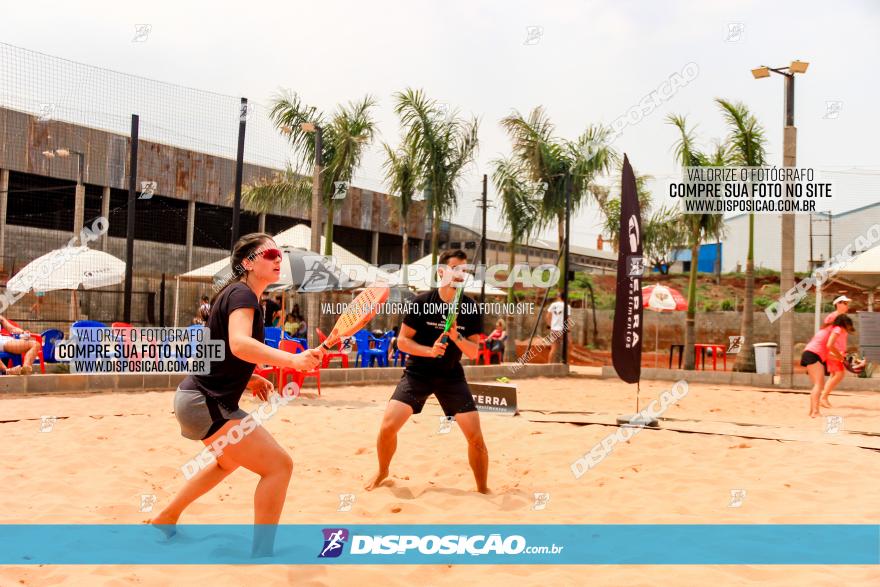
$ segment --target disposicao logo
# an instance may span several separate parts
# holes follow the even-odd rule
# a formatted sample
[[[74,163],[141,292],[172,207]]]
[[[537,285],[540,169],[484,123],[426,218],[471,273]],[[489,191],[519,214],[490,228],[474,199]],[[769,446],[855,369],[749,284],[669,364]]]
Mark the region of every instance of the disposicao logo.
[[[349,530],[342,528],[326,528],[322,530],[324,541],[322,550],[317,558],[334,558],[338,557],[342,554],[344,545],[349,540]]]

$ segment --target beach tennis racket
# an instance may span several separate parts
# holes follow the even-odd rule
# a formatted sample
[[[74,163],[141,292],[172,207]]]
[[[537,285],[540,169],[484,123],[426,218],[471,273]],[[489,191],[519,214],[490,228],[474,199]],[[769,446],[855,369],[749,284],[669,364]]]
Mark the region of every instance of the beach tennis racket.
[[[458,288],[452,302],[452,305],[447,315],[441,340],[442,344],[447,344],[449,336],[448,333],[459,312],[460,302],[462,296],[469,276],[468,275]],[[482,246],[482,239],[476,250],[474,256],[474,263],[479,258],[479,254]]]
[[[324,341],[317,347],[325,354],[332,351],[332,348],[339,344],[342,338],[353,335],[371,321],[379,311],[380,305],[389,299],[390,290],[387,284],[369,286],[351,301],[338,319],[332,330]]]
[[[447,314],[441,341],[443,344],[447,344],[449,336],[448,333],[457,316],[461,297],[462,297],[464,289],[464,282],[462,286],[457,289],[450,308]]]

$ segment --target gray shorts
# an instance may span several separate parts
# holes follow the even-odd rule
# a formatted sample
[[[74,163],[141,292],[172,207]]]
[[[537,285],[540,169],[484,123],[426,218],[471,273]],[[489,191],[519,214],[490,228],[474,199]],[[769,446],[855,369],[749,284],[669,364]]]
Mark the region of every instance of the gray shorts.
[[[174,411],[181,428],[181,434],[186,438],[194,440],[203,440],[222,426],[225,421],[244,418],[249,414],[240,408],[234,411],[229,411],[214,400],[210,400],[198,390],[188,390],[177,388],[174,398]]]

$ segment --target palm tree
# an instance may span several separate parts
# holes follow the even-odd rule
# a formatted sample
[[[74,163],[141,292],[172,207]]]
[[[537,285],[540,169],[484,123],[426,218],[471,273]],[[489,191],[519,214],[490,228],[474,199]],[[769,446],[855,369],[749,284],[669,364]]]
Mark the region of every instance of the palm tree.
[[[653,197],[647,186],[652,177],[648,175],[635,174],[636,191],[639,202],[640,211],[643,217],[642,234],[643,254],[651,267],[656,267],[663,273],[669,270],[664,268],[670,253],[684,242],[679,225],[681,218],[677,209],[665,207],[653,211]],[[593,192],[603,219],[602,229],[604,234],[608,234],[610,243],[615,250],[619,246],[620,215],[621,203],[619,194],[614,197],[610,197],[611,190],[598,186]]]
[[[337,182],[350,182],[361,161],[367,145],[373,140],[376,130],[376,124],[371,112],[377,102],[368,95],[360,101],[338,106],[332,117],[328,118],[315,107],[305,105],[297,94],[292,92],[281,92],[273,101],[270,118],[278,130],[288,137],[294,156],[294,164],[276,177],[249,185],[243,192],[243,200],[249,209],[264,213],[271,211],[277,206],[283,209],[297,204],[310,206],[312,180],[309,174],[315,159],[315,134],[302,130],[301,123],[310,122],[322,127],[322,144],[323,176],[322,181],[323,199],[327,212],[324,255],[332,255],[334,198]]]
[[[695,328],[697,271],[700,243],[710,237],[718,238],[723,229],[723,214],[681,214],[680,218],[687,232],[688,243],[691,249],[691,260],[688,290],[688,308],[686,316],[685,347],[685,369],[695,369]],[[714,151],[708,155],[697,150],[695,135],[687,129],[686,117],[670,114],[666,121],[678,129],[680,137],[675,146],[675,159],[684,167],[725,166],[728,156],[725,147],[717,144]]]
[[[610,129],[602,126],[591,126],[573,142],[553,137],[554,128],[543,108],[539,106],[532,110],[527,119],[516,111],[502,120],[501,124],[511,139],[514,159],[524,168],[530,181],[541,186],[541,214],[543,222],[556,221],[559,249],[563,249],[565,235],[566,189],[569,180],[572,192],[572,216],[596,187],[593,182],[596,176],[609,171],[618,159],[617,153],[609,145]],[[567,276],[567,259],[561,259],[560,289]]]
[[[390,193],[399,195],[397,200],[398,212],[400,219],[400,227],[402,238],[402,265],[403,285],[407,285],[408,243],[408,216],[414,195],[422,180],[422,172],[419,166],[418,154],[414,149],[412,144],[407,144],[402,148],[395,151],[386,143],[384,147],[386,155],[386,159],[383,166]]]
[[[431,240],[432,266],[437,262],[440,226],[441,219],[450,216],[457,206],[460,182],[465,168],[474,158],[478,144],[478,122],[476,118],[469,121],[460,118],[457,111],[446,113],[436,101],[428,98],[423,91],[409,88],[395,94],[396,103],[395,110],[400,119],[404,134],[404,149],[416,154],[419,167],[423,174],[424,189],[429,195],[427,200],[432,221],[432,236]]]
[[[766,164],[766,138],[762,127],[743,102],[733,103],[719,98],[715,100],[721,109],[730,130],[727,140],[730,150],[732,164],[740,166],[761,166]],[[745,297],[741,333],[744,338],[744,343],[733,367],[733,371],[755,372],[754,337],[754,215],[749,213],[749,234],[746,270]]]
[[[517,247],[526,242],[531,235],[538,227],[541,218],[540,209],[540,201],[535,199],[527,182],[524,178],[525,174],[521,166],[511,158],[502,158],[491,161],[494,168],[492,176],[493,184],[501,199],[501,210],[506,227],[510,230],[509,269],[509,277],[514,271]],[[515,283],[511,282],[507,295],[508,302],[514,302]]]

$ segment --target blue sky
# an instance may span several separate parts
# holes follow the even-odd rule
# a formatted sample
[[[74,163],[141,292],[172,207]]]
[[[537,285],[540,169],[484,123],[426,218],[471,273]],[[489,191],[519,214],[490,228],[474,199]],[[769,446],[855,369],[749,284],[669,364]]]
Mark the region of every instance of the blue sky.
[[[6,3],[0,27],[0,41],[84,63],[264,103],[282,86],[299,92],[305,100],[329,110],[337,103],[370,94],[380,100],[376,114],[383,140],[396,145],[399,131],[391,94],[408,86],[424,89],[428,95],[481,119],[481,147],[477,162],[467,173],[457,222],[471,223],[482,173],[490,173],[489,162],[510,149],[497,121],[515,109],[525,112],[539,104],[545,106],[561,137],[574,139],[589,123],[610,123],[689,62],[699,65],[699,76],[638,122],[627,127],[614,145],[628,155],[639,173],[653,174],[656,200],[664,199],[665,182],[679,175],[670,152],[676,133],[663,119],[671,112],[688,115],[707,145],[726,133],[714,97],[745,101],[766,127],[771,161],[781,164],[783,79],[752,80],[749,69],[761,64],[781,66],[797,58],[811,63],[808,73],[797,78],[796,119],[799,134],[798,164],[821,169],[836,188],[831,210],[840,212],[878,201],[880,193],[880,153],[875,147],[880,125],[876,111],[880,88],[875,72],[880,51],[880,3],[869,1],[810,2],[692,1],[654,2],[490,2],[450,0],[442,2],[396,1],[344,2],[171,2],[157,0],[142,3],[82,2]],[[588,205],[573,223],[573,243],[593,247],[598,231],[593,210]],[[369,153],[355,184],[382,190],[379,145]],[[145,42],[133,42],[136,24],[151,25]],[[541,27],[536,42],[527,42],[529,27]],[[272,140],[255,133],[252,149]],[[490,227],[501,229],[498,219],[490,214]],[[181,133],[199,132],[182,125]]]

